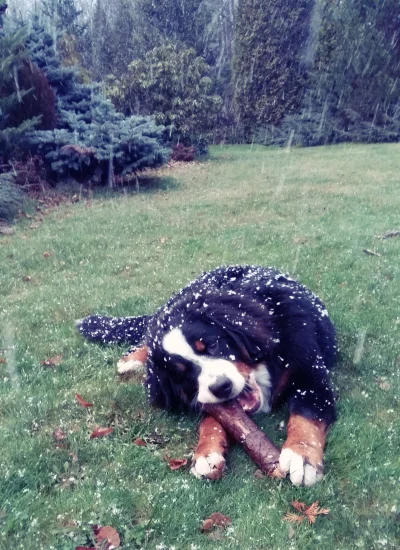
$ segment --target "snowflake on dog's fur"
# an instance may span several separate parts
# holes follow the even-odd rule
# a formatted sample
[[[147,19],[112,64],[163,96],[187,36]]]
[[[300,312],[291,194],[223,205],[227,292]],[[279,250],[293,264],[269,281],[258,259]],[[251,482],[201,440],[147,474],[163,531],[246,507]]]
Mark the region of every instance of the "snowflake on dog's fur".
[[[330,509],[324,508],[319,508],[319,502],[317,501],[307,507],[307,504],[297,501],[292,501],[292,505],[300,514],[296,514],[291,512],[286,513],[283,519],[292,523],[296,523],[300,524],[307,518],[310,524],[314,524],[318,515],[326,515],[330,513]]]

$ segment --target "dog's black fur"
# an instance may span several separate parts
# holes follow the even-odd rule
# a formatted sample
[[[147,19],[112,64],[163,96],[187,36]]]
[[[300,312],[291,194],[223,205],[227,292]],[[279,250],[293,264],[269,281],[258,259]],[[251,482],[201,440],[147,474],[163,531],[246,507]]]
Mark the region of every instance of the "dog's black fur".
[[[177,369],[177,358],[168,355],[162,345],[164,336],[174,328],[179,328],[196,353],[243,362],[250,366],[264,363],[268,369],[272,385],[272,396],[287,372],[284,394],[289,401],[291,413],[330,424],[336,419],[334,399],[328,374],[334,363],[336,354],[335,331],[324,305],[312,292],[288,276],[274,269],[257,266],[228,266],[205,273],[174,296],[152,316],[117,318],[91,316],[79,322],[78,326],[81,333],[89,339],[107,344],[125,341],[134,346],[147,345],[149,349],[147,365],[147,385],[151,402],[166,409],[196,406],[198,368],[194,363],[180,361]],[[205,350],[197,351],[193,346],[196,341],[204,342]]]

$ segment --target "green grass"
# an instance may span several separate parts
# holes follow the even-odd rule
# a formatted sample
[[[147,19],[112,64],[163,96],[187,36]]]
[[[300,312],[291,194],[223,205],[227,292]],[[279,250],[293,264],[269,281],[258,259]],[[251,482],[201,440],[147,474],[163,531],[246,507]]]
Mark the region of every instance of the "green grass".
[[[39,227],[31,229],[32,219],[19,223],[13,236],[0,238],[0,317],[4,348],[15,347],[0,355],[8,361],[0,363],[0,549],[68,550],[89,542],[92,524],[112,525],[120,532],[125,549],[227,549],[399,549],[400,508],[399,415],[400,237],[380,240],[375,237],[399,226],[400,145],[344,146],[286,151],[246,146],[214,147],[207,162],[165,169],[154,186],[138,194],[100,195],[89,203],[66,204],[47,214]],[[187,469],[171,472],[162,457],[188,457],[196,441],[197,419],[170,415],[148,407],[141,383],[117,381],[114,367],[122,349],[104,348],[85,342],[74,330],[74,320],[93,312],[120,315],[149,313],[203,270],[230,263],[251,263],[277,266],[297,277],[323,298],[338,329],[341,353],[333,379],[338,396],[339,420],[329,434],[325,479],[312,489],[294,488],[289,482],[253,478],[255,467],[239,447],[230,454],[228,475],[217,484],[192,479]],[[289,526],[282,518],[294,498],[310,504],[316,500],[332,511],[312,525]],[[199,532],[202,520],[217,510],[232,517],[232,525],[219,541]],[[285,407],[259,421],[277,443],[283,443],[284,433],[276,428],[288,417]],[[88,439],[95,425],[114,426],[116,431],[106,439]],[[58,448],[51,433],[59,426],[68,434],[67,444]],[[62,364],[53,369],[42,365],[43,359],[62,354]],[[134,438],[156,436],[159,441],[142,448],[133,444]],[[75,403],[76,391],[95,404],[87,410]],[[365,338],[360,360],[353,361],[363,333]],[[381,256],[366,255],[362,249],[377,251]]]

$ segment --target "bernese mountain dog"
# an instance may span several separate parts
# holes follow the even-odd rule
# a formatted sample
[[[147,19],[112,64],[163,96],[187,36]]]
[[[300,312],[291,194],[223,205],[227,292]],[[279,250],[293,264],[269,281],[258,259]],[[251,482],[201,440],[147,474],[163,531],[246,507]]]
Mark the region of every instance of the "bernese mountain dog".
[[[236,399],[249,414],[266,413],[282,398],[288,399],[290,414],[287,437],[280,454],[279,467],[282,475],[289,475],[293,484],[310,486],[323,477],[323,455],[327,429],[336,418],[334,398],[328,374],[335,361],[336,349],[335,330],[324,305],[316,295],[295,280],[273,268],[246,265],[242,266],[225,266],[203,274],[173,297],[152,316],[118,318],[91,316],[77,322],[80,332],[89,339],[106,344],[128,342],[135,347],[118,362],[118,373],[123,374],[146,367],[147,375],[146,383],[151,403],[166,409],[201,409],[202,404],[215,403]],[[201,420],[200,439],[192,465],[192,473],[198,477],[218,479],[224,472],[228,438],[222,426],[208,415]]]

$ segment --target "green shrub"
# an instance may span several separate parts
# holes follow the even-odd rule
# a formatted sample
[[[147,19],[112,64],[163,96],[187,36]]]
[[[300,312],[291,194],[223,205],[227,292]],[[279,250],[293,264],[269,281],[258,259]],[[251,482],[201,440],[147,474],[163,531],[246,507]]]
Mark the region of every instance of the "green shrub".
[[[195,145],[200,152],[204,152],[205,143],[211,139],[216,117],[222,108],[222,98],[213,93],[214,84],[209,75],[210,68],[203,58],[196,55],[195,49],[181,48],[171,43],[149,51],[142,60],[135,60],[129,66],[127,75],[120,81],[109,79],[108,94],[118,107],[127,114],[154,114],[156,122],[165,126],[167,130],[167,138],[174,143],[181,142],[185,145]]]

